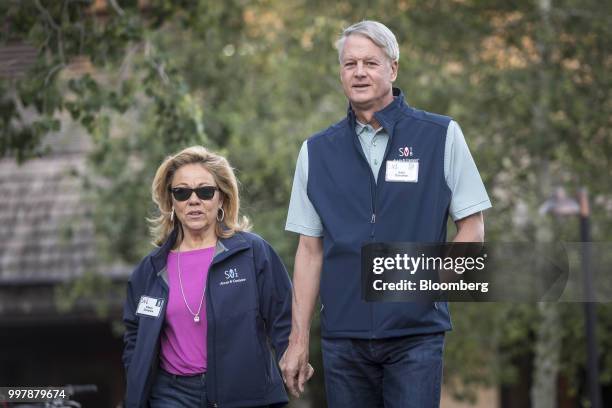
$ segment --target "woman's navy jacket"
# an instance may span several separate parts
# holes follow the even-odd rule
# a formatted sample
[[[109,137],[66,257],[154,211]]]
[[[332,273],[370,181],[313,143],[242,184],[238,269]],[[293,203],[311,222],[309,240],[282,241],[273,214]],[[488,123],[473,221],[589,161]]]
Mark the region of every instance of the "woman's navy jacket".
[[[216,407],[238,407],[279,404],[284,405],[288,400],[277,363],[287,347],[291,323],[291,283],[285,268],[278,256],[266,241],[253,233],[239,232],[227,239],[219,239],[209,272],[206,288],[207,341],[208,359],[206,389],[210,405]],[[132,274],[129,281],[123,319],[126,327],[123,359],[127,378],[126,407],[146,407],[151,386],[158,370],[161,332],[164,324],[165,311],[168,301],[167,257],[176,240],[176,229],[164,244],[143,259]],[[163,300],[162,308],[158,317],[135,314],[142,295]]]

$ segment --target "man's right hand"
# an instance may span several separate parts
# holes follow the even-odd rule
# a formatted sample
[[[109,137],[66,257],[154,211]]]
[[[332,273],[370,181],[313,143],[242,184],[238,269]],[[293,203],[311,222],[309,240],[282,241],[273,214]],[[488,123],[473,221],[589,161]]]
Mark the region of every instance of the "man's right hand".
[[[279,365],[285,383],[291,395],[298,398],[304,391],[304,385],[312,376],[314,372],[313,368],[308,362],[309,355],[308,346],[308,340],[297,343],[290,342],[287,349],[280,360]]]

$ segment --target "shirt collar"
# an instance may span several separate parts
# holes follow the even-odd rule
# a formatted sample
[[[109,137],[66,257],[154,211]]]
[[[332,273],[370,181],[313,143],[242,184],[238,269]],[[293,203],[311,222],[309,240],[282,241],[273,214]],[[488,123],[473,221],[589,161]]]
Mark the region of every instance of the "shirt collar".
[[[374,136],[380,133],[384,132],[384,128],[382,126],[377,129],[373,129],[372,125],[367,124],[363,124],[360,122],[356,120],[355,131],[358,136],[362,134],[366,129],[370,129]]]
[[[355,126],[355,131],[357,135],[359,135],[366,129],[367,125],[363,124],[357,120],[356,119]]]

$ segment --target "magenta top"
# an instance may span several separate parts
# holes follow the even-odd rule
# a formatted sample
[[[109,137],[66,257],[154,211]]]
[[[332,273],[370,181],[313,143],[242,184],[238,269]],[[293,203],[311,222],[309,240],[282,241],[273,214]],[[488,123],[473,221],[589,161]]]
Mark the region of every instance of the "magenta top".
[[[207,372],[207,334],[206,301],[203,297],[209,269],[214,253],[214,247],[180,252],[180,258],[175,251],[168,254],[167,267],[169,282],[169,294],[165,317],[165,324],[162,330],[160,356],[160,365],[162,369],[170,373],[180,375],[192,375]],[[191,311],[187,307],[180,288],[177,264],[177,258],[180,262],[181,279],[184,295]],[[199,314],[199,322],[195,322],[193,313],[197,313],[201,299],[202,304]]]

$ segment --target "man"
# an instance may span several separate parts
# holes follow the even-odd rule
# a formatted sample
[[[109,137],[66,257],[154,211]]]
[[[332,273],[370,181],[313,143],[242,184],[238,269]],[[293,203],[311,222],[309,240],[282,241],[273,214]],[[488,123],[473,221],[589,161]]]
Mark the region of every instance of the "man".
[[[363,21],[346,29],[338,42],[341,83],[350,104],[347,118],[310,138],[304,143],[298,157],[286,229],[301,234],[295,260],[292,329],[289,346],[280,363],[285,381],[292,394],[299,395],[309,375],[308,364],[309,329],[319,287],[321,299],[322,347],[328,407],[435,407],[439,405],[444,335],[451,327],[447,304],[443,302],[417,303],[369,303],[361,300],[360,249],[367,242],[446,242],[446,224],[449,213],[458,227],[454,241],[481,242],[485,239],[482,211],[492,206],[458,124],[446,117],[417,110],[408,106],[401,91],[391,86],[398,74],[399,47],[394,35],[386,26],[374,21]],[[410,168],[404,172],[396,172],[401,161]]]

